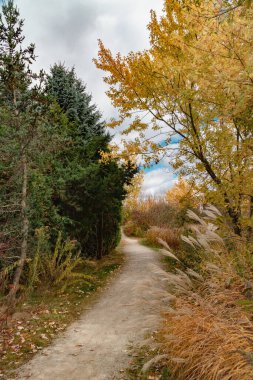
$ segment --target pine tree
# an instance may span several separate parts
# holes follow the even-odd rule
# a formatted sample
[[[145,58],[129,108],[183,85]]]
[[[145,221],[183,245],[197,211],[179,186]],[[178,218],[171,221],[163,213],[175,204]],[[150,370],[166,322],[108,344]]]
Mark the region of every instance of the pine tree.
[[[105,130],[105,124],[101,119],[101,115],[94,104],[91,104],[92,96],[86,93],[86,87],[81,80],[77,78],[74,67],[70,70],[60,63],[59,65],[55,64],[51,69],[51,73],[48,77],[47,88],[48,93],[52,96],[53,99],[56,99],[61,108],[66,114],[70,122],[74,124],[79,134],[85,142],[86,140],[95,135],[97,136],[106,135]]]
[[[9,0],[3,7],[0,17],[0,114],[1,121],[0,130],[1,143],[0,148],[0,198],[1,248],[3,261],[6,257],[12,262],[19,256],[8,299],[12,304],[15,300],[23,269],[26,262],[34,225],[42,223],[44,213],[51,209],[51,204],[45,204],[51,200],[51,193],[48,172],[53,153],[59,145],[58,140],[54,141],[56,122],[56,112],[46,98],[43,88],[44,75],[42,72],[38,75],[32,73],[31,66],[35,60],[34,47],[33,43],[24,49],[23,21],[13,1]],[[43,197],[41,211],[34,200],[39,198],[39,192]],[[40,184],[44,183],[43,190],[37,186],[40,180]]]
[[[136,170],[131,164],[124,166],[118,164],[116,160],[111,160],[106,163],[101,162],[101,152],[109,152],[108,144],[111,138],[105,129],[105,125],[96,107],[91,101],[91,95],[86,94],[86,90],[81,80],[77,78],[74,69],[69,70],[62,65],[55,65],[51,70],[47,85],[47,90],[52,99],[58,103],[69,120],[69,150],[64,152],[62,159],[65,163],[63,176],[66,182],[65,190],[60,194],[56,200],[60,213],[66,222],[65,233],[78,240],[82,248],[83,254],[100,258],[111,250],[117,244],[120,224],[122,202],[126,194],[124,185],[129,182]]]

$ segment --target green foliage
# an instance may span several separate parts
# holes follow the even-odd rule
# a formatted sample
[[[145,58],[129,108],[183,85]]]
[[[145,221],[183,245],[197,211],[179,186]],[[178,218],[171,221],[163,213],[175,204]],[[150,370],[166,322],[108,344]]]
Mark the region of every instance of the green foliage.
[[[102,135],[106,135],[105,130],[105,124],[101,119],[101,115],[94,104],[91,104],[92,96],[86,93],[86,87],[81,80],[77,78],[74,67],[70,70],[61,64],[56,64],[51,68],[51,72],[47,80],[47,93],[58,103],[70,122],[74,127],[72,131],[75,137],[75,139],[79,137],[83,142],[87,142],[90,137]]]
[[[59,234],[54,249],[51,251],[48,237],[44,229],[39,229],[37,232],[37,246],[35,254],[29,264],[29,268],[27,278],[27,286],[30,291],[36,286],[40,286],[55,287],[59,288],[63,291],[70,285],[81,280],[87,281],[92,279],[91,277],[82,273],[76,271],[77,267],[81,265],[83,261],[80,256],[80,252],[77,252],[76,243],[77,242],[69,240],[63,241],[61,232]]]
[[[7,265],[6,265],[1,268],[0,275],[0,296],[5,294],[8,289],[8,285],[10,284],[11,279],[13,275],[13,272],[16,268],[18,263],[16,260],[14,263]]]
[[[24,21],[20,17],[19,12],[15,5],[13,0],[8,0],[2,7],[2,14],[0,14],[0,35],[1,47],[0,60],[1,64],[0,68],[1,84],[1,103],[4,104],[8,103],[9,106],[16,107],[17,105],[13,103],[13,96],[15,91],[17,97],[16,102],[28,103],[30,99],[25,97],[28,93],[28,85],[31,84],[32,78],[32,74],[29,70],[29,66],[35,59],[34,48],[35,48],[34,44],[31,44],[27,47],[23,49],[22,44],[25,38],[22,33],[24,24]]]
[[[122,202],[125,196],[125,185],[129,183],[136,170],[130,164],[124,165],[113,159],[106,162],[101,161],[102,152],[109,152],[110,137],[105,128],[105,124],[81,80],[77,78],[74,67],[70,70],[61,65],[54,65],[47,77],[44,72],[34,74],[31,67],[35,60],[35,44],[25,47],[25,37],[23,33],[24,22],[20,17],[19,11],[12,0],[8,0],[3,6],[0,16],[0,186],[0,270],[3,270],[3,289],[12,288],[12,299],[26,282],[30,289],[44,282],[56,286],[65,285],[78,278],[74,270],[81,262],[80,253],[76,254],[77,246],[84,256],[91,256],[100,258],[116,246],[119,240]],[[43,231],[47,228],[50,233],[47,237],[47,249],[42,251],[39,241],[36,249],[36,231]],[[58,231],[62,231],[62,237],[58,235]]]
[[[1,240],[3,251],[1,262],[6,261],[6,257],[13,257],[12,262],[19,256],[18,264],[14,272],[13,279],[8,298],[9,303],[14,303],[19,286],[20,279],[27,257],[30,234],[29,217],[29,202],[31,194],[30,180],[31,172],[39,168],[41,145],[46,151],[47,143],[43,125],[46,117],[45,108],[46,102],[42,87],[43,73],[37,75],[33,74],[30,67],[35,59],[34,44],[24,47],[23,22],[20,18],[18,10],[12,1],[8,1],[3,5],[0,17],[0,91],[1,95],[0,108],[0,116],[1,120],[0,135],[1,139],[0,150],[1,165],[0,170],[0,222],[2,229]]]
[[[104,123],[99,112],[91,102],[91,96],[85,92],[85,86],[76,76],[74,69],[69,70],[62,65],[55,65],[51,70],[47,83],[47,92],[59,105],[68,118],[70,125],[68,136],[70,144],[62,158],[64,169],[61,173],[65,186],[55,199],[55,203],[58,207],[60,215],[65,219],[65,234],[78,241],[84,255],[100,258],[116,246],[119,239],[119,226],[121,219],[122,202],[126,194],[124,186],[128,183],[136,171],[131,165],[120,165],[114,158],[104,163],[101,159],[101,152],[109,152],[108,144],[110,139],[109,135],[105,132]]]

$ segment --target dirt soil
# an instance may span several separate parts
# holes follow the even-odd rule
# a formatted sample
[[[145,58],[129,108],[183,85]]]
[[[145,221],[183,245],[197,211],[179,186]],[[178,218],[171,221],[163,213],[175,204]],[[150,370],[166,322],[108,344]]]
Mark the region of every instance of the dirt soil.
[[[67,329],[64,334],[60,337],[50,346],[38,354],[18,371],[17,380],[105,380],[124,379],[124,369],[128,367],[131,360],[129,353],[130,347],[136,345],[144,339],[148,333],[157,329],[161,320],[161,310],[163,294],[163,286],[158,275],[153,272],[152,263],[160,267],[159,254],[151,249],[141,245],[136,239],[124,238],[121,244],[122,249],[126,255],[126,262],[118,276],[114,279],[109,288],[105,290],[87,312]]]

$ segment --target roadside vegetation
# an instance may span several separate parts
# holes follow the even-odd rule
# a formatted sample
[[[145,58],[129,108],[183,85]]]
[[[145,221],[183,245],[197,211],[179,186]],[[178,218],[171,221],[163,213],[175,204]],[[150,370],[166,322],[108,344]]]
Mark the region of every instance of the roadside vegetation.
[[[114,251],[99,261],[92,259],[82,260],[75,269],[75,281],[70,280],[64,290],[62,284],[66,285],[65,281],[55,287],[50,283],[43,282],[38,289],[28,293],[24,292],[22,298],[16,308],[7,313],[3,313],[4,305],[0,310],[1,314],[0,337],[0,379],[11,379],[13,370],[29,360],[34,355],[47,346],[51,344],[52,340],[66,329],[68,325],[84,312],[88,310],[92,307],[93,302],[96,298],[110,282],[124,261],[124,258],[120,251]]]
[[[35,44],[27,46],[23,30],[25,25],[13,0],[5,0],[1,6],[0,21],[0,207],[0,378],[3,370],[15,367],[44,346],[49,344],[54,335],[65,328],[68,323],[82,311],[88,296],[104,284],[107,277],[122,261],[120,254],[113,253],[120,240],[120,228],[122,203],[126,195],[126,190],[137,169],[128,161],[124,161],[111,157],[110,142],[111,138],[106,129],[105,123],[85,85],[77,76],[74,68],[67,68],[64,64],[52,62],[50,72],[33,73],[33,64],[36,59]]]
[[[132,209],[127,208],[125,212],[127,218],[124,230],[127,235],[141,238],[143,243],[156,248],[163,258],[164,270],[153,268],[154,272],[159,274],[161,280],[167,282],[167,295],[163,297],[166,306],[162,312],[165,320],[163,327],[152,337],[152,341],[135,353],[135,360],[129,370],[129,379],[221,379],[251,379],[253,375],[252,353],[253,327],[252,321],[253,305],[253,274],[252,243],[235,235],[230,225],[218,209],[211,205],[206,205],[201,211],[195,206],[199,200],[197,196],[190,210],[179,209],[181,194],[178,194],[178,209],[169,202],[170,196],[160,200],[150,199],[142,201]]]
[[[164,300],[164,325],[152,337],[152,344],[141,349],[128,373],[129,379],[228,380],[251,380],[253,376],[253,149],[253,64],[252,57],[253,35],[253,1],[165,0],[161,18],[152,10],[149,26],[150,44],[148,49],[123,56],[119,53],[115,55],[100,41],[98,57],[93,61],[104,73],[110,99],[119,117],[106,124],[83,83],[77,76],[75,70],[60,63],[52,64],[50,72],[34,73],[32,65],[36,58],[34,45],[25,46],[24,25],[13,0],[3,3],[0,19],[0,312],[0,360],[4,370],[17,366],[50,342],[57,332],[63,330],[71,320],[87,306],[86,301],[95,290],[104,285],[109,274],[122,262],[122,256],[112,253],[119,241],[122,216],[126,235],[141,238],[142,242],[157,249],[163,257],[165,269],[151,268],[168,285]],[[169,164],[178,175],[178,181],[164,197],[146,199],[139,195],[142,175],[133,178],[137,172],[135,162],[147,167],[159,163]],[[107,128],[122,127],[124,135],[134,134],[135,138],[122,141],[123,150],[116,154]]]
[[[130,120],[128,127],[124,128],[123,135],[135,133],[135,141],[125,141],[123,156],[141,156],[146,166],[160,162],[172,165],[181,180],[164,199],[146,199],[138,200],[136,196],[130,198],[131,202],[126,204],[125,219],[125,232],[131,236],[137,236],[153,246],[158,247],[165,258],[167,270],[154,269],[168,285],[167,306],[165,313],[166,321],[162,330],[161,347],[158,354],[167,355],[167,364],[172,378],[186,380],[220,379],[224,380],[253,379],[253,326],[252,321],[253,295],[252,229],[253,225],[252,118],[252,79],[253,9],[251,1],[226,1],[165,0],[161,17],[153,10],[148,28],[150,35],[150,47],[144,51],[132,52],[125,56],[119,53],[115,55],[100,40],[98,57],[95,61],[97,67],[105,72],[105,81],[109,86],[108,95],[119,112],[119,118],[112,121],[111,128]],[[151,373],[144,375],[136,372],[136,378],[160,379],[161,375]]]

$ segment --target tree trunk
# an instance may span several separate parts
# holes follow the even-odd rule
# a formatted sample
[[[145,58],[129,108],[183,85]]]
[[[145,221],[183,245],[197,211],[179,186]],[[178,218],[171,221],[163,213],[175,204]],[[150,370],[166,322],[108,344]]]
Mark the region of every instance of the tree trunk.
[[[26,154],[24,152],[22,155],[22,165],[23,179],[22,188],[21,211],[21,238],[22,236],[21,248],[20,259],[17,267],[15,272],[12,287],[8,295],[8,302],[11,304],[15,303],[16,298],[16,294],[18,290],[21,276],[23,270],[27,255],[28,238],[29,226],[29,221],[27,215],[27,198],[28,176],[28,171]]]
[[[232,225],[234,233],[239,236],[241,237],[242,236],[242,232],[240,224],[240,213],[234,209],[230,207],[228,209],[228,213],[232,221]]]
[[[231,203],[228,195],[226,191],[224,191],[224,187],[220,178],[218,178],[213,170],[211,165],[204,155],[201,146],[200,147],[200,151],[197,155],[195,152],[195,155],[203,164],[207,172],[220,191],[223,195],[224,200],[225,204],[227,207],[227,211],[232,223],[232,227],[235,234],[239,236],[242,236],[242,230],[240,224],[240,219],[241,215],[239,211],[231,205]]]
[[[253,196],[250,196],[249,199],[249,215],[250,223],[253,217]],[[253,242],[253,227],[251,226],[249,226],[248,229],[248,238],[250,242]]]

